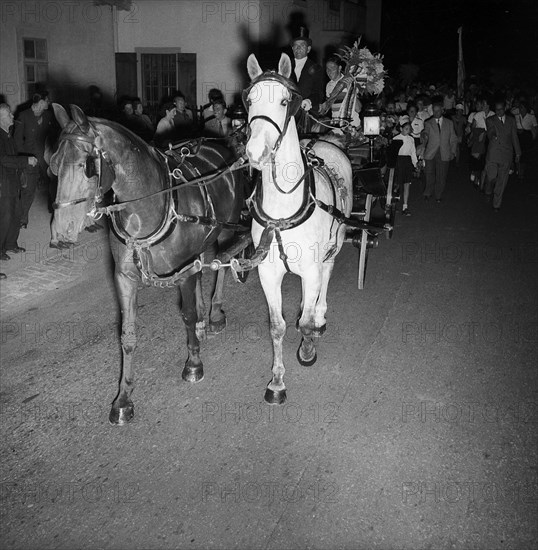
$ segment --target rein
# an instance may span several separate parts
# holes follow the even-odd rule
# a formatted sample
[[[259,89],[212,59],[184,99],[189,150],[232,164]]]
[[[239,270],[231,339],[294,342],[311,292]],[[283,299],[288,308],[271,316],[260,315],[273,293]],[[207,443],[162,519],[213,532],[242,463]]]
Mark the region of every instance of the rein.
[[[243,156],[232,164],[232,165],[212,173],[187,181],[183,181],[180,183],[144,196],[111,205],[106,207],[96,208],[95,204],[101,201],[105,192],[102,188],[101,184],[102,170],[101,171],[103,158],[112,170],[114,170],[113,165],[106,152],[95,145],[94,140],[90,140],[78,135],[68,134],[61,139],[71,141],[89,143],[97,154],[99,161],[98,179],[96,189],[94,196],[83,197],[63,202],[53,202],[53,208],[58,209],[94,200],[94,206],[88,215],[98,219],[104,215],[110,216],[112,212],[120,211],[126,208],[130,204],[149,199],[164,194],[169,193],[179,188],[191,186],[207,186],[214,180],[224,175],[251,166]],[[202,139],[199,139],[196,151],[192,153],[189,148],[184,145],[181,146],[180,152],[182,159],[189,156],[196,156],[201,146]],[[175,169],[170,172],[168,169],[169,177],[179,180],[180,178]],[[168,155],[161,153],[166,161],[168,168]]]

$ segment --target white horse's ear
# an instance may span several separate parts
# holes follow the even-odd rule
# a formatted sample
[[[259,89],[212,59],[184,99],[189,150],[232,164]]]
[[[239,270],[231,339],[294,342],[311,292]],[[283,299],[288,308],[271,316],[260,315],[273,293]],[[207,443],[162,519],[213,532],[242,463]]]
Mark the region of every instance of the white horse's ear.
[[[73,119],[77,125],[84,133],[89,133],[90,125],[85,114],[79,106],[72,104],[70,106],[71,112]]]
[[[54,110],[55,117],[59,124],[62,129],[68,124],[70,120],[69,116],[64,108],[64,107],[59,104],[55,103],[53,103],[53,112]]]
[[[252,82],[254,80],[263,72],[254,54],[250,54],[247,61],[247,70]]]
[[[278,73],[286,78],[289,78],[291,74],[292,67],[291,65],[291,61],[288,55],[284,53],[282,53],[279,62],[278,69]]]

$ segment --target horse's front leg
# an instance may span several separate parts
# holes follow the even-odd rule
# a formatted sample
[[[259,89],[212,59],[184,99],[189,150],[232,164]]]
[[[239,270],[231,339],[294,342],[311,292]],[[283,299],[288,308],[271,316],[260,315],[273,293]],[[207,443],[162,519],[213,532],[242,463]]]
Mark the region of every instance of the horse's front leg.
[[[316,317],[316,308],[322,285],[322,275],[318,270],[313,270],[304,276],[302,280],[303,290],[303,305],[302,314],[298,324],[302,335],[301,343],[297,351],[297,358],[300,364],[304,366],[312,366],[316,361],[317,357],[314,340],[314,336],[319,336],[319,331],[320,327],[316,323],[320,321]]]
[[[197,314],[196,330],[196,334],[199,340],[206,340],[206,329],[205,318],[206,312],[204,300],[203,296],[202,283],[202,272],[195,274],[196,281],[195,294],[195,298]]]
[[[186,381],[194,383],[200,381],[204,377],[203,369],[203,365],[199,355],[200,349],[200,343],[196,331],[196,327],[198,316],[196,302],[196,277],[192,276],[179,284],[181,295],[181,310],[183,319],[186,326],[187,336],[188,358],[182,373],[182,378]]]
[[[315,308],[315,328],[313,334],[315,336],[320,336],[325,332],[326,328],[327,297],[328,287],[334,265],[334,258],[332,258],[322,264],[322,275],[320,293]]]
[[[121,311],[121,342],[123,359],[121,377],[118,394],[113,402],[111,411],[109,415],[109,423],[116,425],[124,425],[134,417],[134,406],[130,398],[132,392],[134,388],[134,371],[132,362],[137,340],[136,335],[136,323],[138,284],[139,280],[133,271],[121,271],[117,269],[115,275],[115,284]]]
[[[282,314],[282,306],[281,285],[285,270],[277,266],[273,263],[262,263],[258,268],[261,285],[264,291],[269,309],[271,333],[273,345],[273,366],[272,368],[273,376],[271,381],[267,387],[264,398],[267,403],[272,404],[281,404],[285,402],[286,398],[286,389],[283,380],[285,370],[282,357],[282,347],[283,341],[286,331],[286,324]]]

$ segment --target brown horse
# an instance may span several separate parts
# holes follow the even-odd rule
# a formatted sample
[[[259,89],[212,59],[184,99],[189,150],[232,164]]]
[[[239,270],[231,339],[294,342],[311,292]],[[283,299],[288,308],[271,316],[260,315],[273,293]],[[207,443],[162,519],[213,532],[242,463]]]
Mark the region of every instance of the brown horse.
[[[112,404],[109,420],[113,424],[125,424],[134,416],[131,394],[134,388],[133,355],[137,341],[135,329],[138,287],[141,281],[156,286],[178,286],[181,294],[181,309],[187,332],[188,357],[182,375],[184,381],[197,382],[203,378],[203,365],[199,355],[203,306],[201,302],[201,255],[232,238],[243,204],[243,172],[228,170],[233,159],[229,150],[219,145],[199,143],[196,154],[185,155],[175,169],[166,155],[149,146],[129,130],[116,123],[96,118],[87,118],[79,107],[71,105],[72,121],[61,105],[54,104],[54,111],[62,130],[57,151],[51,159],[51,170],[58,175],[58,188],[55,205],[54,229],[64,242],[74,242],[83,228],[85,219],[106,192],[112,189],[115,203],[106,210],[111,219],[110,245],[115,264],[115,284],[122,316],[121,341],[123,360],[119,391]],[[218,274],[209,316],[212,329],[217,332],[225,327],[225,316],[221,308],[224,273],[222,269]],[[173,193],[167,189],[179,181],[184,183]]]

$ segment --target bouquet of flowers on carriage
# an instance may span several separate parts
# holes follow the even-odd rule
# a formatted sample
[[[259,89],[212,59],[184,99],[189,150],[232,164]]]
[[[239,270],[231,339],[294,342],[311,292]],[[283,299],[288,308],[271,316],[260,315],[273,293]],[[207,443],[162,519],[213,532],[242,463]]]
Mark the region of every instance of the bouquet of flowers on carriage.
[[[344,94],[337,118],[331,121],[343,129],[352,126],[356,126],[353,121],[359,119],[355,115],[358,96],[366,94],[378,95],[384,90],[384,78],[386,73],[383,64],[383,56],[379,54],[372,54],[368,48],[360,47],[361,37],[351,47],[345,46],[337,56],[342,60],[345,65],[343,75],[335,86],[331,94],[324,104],[325,109],[330,108],[336,100]],[[361,131],[354,127],[355,138],[360,138]]]

